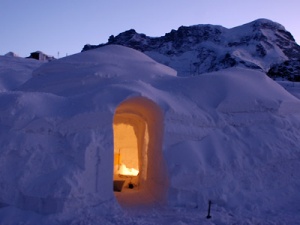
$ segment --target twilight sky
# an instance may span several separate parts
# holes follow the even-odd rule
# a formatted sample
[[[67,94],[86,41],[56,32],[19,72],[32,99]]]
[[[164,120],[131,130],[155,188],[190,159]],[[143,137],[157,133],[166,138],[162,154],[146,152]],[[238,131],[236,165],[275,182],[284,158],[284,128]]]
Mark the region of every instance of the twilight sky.
[[[23,57],[29,56],[30,52],[39,50],[55,57],[61,57],[80,52],[84,44],[97,44],[106,42],[110,35],[115,35],[132,28],[140,33],[144,33],[149,36],[161,36],[173,29],[177,29],[181,25],[209,24],[220,25],[229,28],[247,23],[259,18],[267,18],[279,23],[292,33],[298,44],[300,44],[299,14],[300,0],[250,0],[246,1],[236,0],[154,0],[111,0],[107,1],[95,0],[50,0],[46,1],[36,0],[0,0],[0,55],[12,51]]]

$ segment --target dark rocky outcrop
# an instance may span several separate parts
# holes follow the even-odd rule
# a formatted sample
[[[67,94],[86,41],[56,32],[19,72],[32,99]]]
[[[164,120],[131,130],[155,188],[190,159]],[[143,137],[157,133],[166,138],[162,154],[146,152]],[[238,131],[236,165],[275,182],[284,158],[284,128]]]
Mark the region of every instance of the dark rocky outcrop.
[[[40,51],[38,51],[30,53],[30,56],[26,58],[28,58],[35,59],[41,61],[47,61],[45,62],[51,61],[56,59],[52,56],[50,56]]]
[[[273,65],[270,69],[267,74],[271,77],[275,79],[279,78],[291,80],[289,81],[295,81],[300,82],[300,60],[288,60],[281,63]]]

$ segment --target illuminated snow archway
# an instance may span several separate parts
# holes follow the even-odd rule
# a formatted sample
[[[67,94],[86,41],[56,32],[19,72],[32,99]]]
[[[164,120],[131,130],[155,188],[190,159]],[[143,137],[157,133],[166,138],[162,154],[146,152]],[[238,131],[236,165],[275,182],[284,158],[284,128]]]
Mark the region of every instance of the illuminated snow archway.
[[[168,184],[167,179],[165,165],[162,152],[162,145],[164,129],[163,122],[163,115],[162,111],[156,103],[144,97],[134,97],[123,102],[118,106],[115,112],[113,125],[114,135],[114,191],[120,191],[115,193],[118,200],[121,204],[127,204],[128,201],[138,203],[144,201],[159,201],[164,198],[166,189]]]

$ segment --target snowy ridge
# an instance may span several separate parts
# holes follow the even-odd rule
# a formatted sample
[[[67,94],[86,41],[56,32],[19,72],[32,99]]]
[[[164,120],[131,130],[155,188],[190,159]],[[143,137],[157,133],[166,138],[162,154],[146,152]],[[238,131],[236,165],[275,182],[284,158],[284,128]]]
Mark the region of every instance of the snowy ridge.
[[[103,46],[109,44],[117,44],[133,48],[143,52],[157,61],[173,68],[178,71],[178,76],[190,76],[218,70],[230,67],[239,66],[263,71],[267,72],[273,64],[281,63],[286,60],[299,59],[300,49],[291,34],[281,25],[275,22],[265,19],[259,19],[250,23],[230,29],[214,25],[204,25],[184,26],[165,34],[165,36],[155,38],[146,36],[145,34],[139,34],[133,29],[123,32],[115,37],[111,36],[106,44],[101,44],[97,46],[89,45],[84,46],[83,51]]]
[[[52,61],[34,70],[32,78],[13,91],[0,92],[0,130],[2,134],[0,141],[0,220],[1,224],[91,224],[195,224],[207,223],[206,215],[208,199],[213,202],[213,216],[209,224],[260,224],[269,223],[294,224],[299,221],[300,150],[298,146],[300,134],[300,100],[292,95],[262,72],[243,68],[230,68],[194,77],[185,78],[176,76],[176,71],[158,63],[142,53],[126,47],[111,45]],[[156,202],[148,209],[141,198],[132,196],[130,204],[137,204],[137,208],[124,204],[113,192],[112,186],[114,139],[113,124],[115,112],[130,110],[138,114],[144,111],[160,114],[162,118],[145,116],[149,123],[149,130],[154,129],[160,136],[157,140],[161,141],[161,155],[149,155],[150,180],[145,188],[147,195],[141,196]],[[163,188],[164,200],[155,197],[156,189]],[[166,168],[166,178],[163,169],[155,170],[159,166]],[[153,156],[158,156],[157,161],[151,162]]]

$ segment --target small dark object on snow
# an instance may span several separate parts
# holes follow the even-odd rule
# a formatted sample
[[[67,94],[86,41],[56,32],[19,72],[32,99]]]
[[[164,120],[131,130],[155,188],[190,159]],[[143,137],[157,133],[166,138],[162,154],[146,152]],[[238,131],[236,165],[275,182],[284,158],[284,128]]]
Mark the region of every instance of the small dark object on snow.
[[[210,211],[212,202],[209,200],[208,204],[209,202],[208,213],[208,214],[206,218],[209,219],[211,218]]]
[[[113,190],[116,192],[121,192],[123,187],[123,185],[125,181],[126,180],[114,180],[113,183]]]
[[[133,189],[134,187],[134,185],[130,182],[128,185],[129,190],[130,189]]]

